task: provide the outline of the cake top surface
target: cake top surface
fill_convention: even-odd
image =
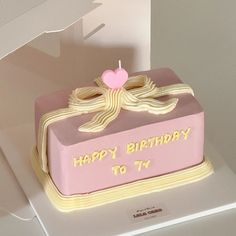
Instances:
[[[176,108],[172,111],[163,115],[156,115],[145,112],[137,112],[122,110],[117,118],[104,129],[103,131],[95,133],[78,132],[78,127],[85,123],[93,117],[96,113],[85,114],[75,117],[65,119],[54,123],[50,125],[50,132],[53,132],[61,144],[67,146],[93,139],[137,128],[141,126],[146,126],[151,124],[179,118],[181,117],[193,115],[204,111],[196,99],[190,94],[180,94],[182,95],[165,96],[157,100],[166,100],[172,97],[179,98]],[[36,116],[36,134],[37,132],[39,120],[42,115],[48,112],[68,106],[68,99],[71,93],[70,89],[58,91],[51,94],[42,96],[37,99],[35,104]],[[183,83],[171,69],[163,68],[149,71],[138,72],[136,75],[146,75],[152,79],[156,83],[157,87],[167,86],[172,84]],[[93,85],[92,82],[89,86]]]

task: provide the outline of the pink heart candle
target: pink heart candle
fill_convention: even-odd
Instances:
[[[122,88],[122,87],[126,82],[128,79],[128,74],[126,70],[122,68],[121,69],[120,60],[119,62],[119,69],[118,67],[115,71],[109,70],[104,71],[101,77],[103,82],[110,88],[113,89],[117,89]]]

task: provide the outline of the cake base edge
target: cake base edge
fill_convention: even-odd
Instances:
[[[88,194],[79,194],[68,196],[64,195],[58,191],[49,174],[44,172],[41,168],[38,158],[38,152],[35,146],[32,151],[31,162],[34,171],[39,181],[42,185],[47,196],[56,209],[63,212],[70,212],[76,210],[90,208],[110,203],[117,201],[147,194],[154,192],[157,192],[176,187],[201,180],[213,173],[213,167],[210,161],[205,157],[204,158],[203,162],[195,166],[191,167],[171,173],[159,176],[146,179],[140,180],[122,185],[113,187],[108,189],[101,190]]]

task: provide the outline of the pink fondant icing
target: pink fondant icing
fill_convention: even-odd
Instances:
[[[49,126],[48,133],[48,162],[50,175],[60,192],[66,195],[88,193],[139,180],[165,174],[192,166],[200,163],[203,159],[204,125],[204,114],[202,108],[194,97],[190,94],[174,96],[180,98],[176,108],[170,113],[163,115],[155,115],[144,112],[140,112],[122,111],[117,119],[110,124],[104,131],[97,133],[84,133],[78,131],[78,127],[90,119],[95,114],[83,115],[78,117],[70,118],[55,123]],[[187,140],[182,139],[165,144],[160,145],[130,154],[126,154],[126,145],[131,142],[137,142],[155,136],[160,136],[178,130],[192,128]],[[71,90],[60,91],[53,94],[41,97],[37,99],[35,107],[36,113],[36,134],[38,129],[38,123],[41,116],[46,112],[67,106],[67,100]],[[73,162],[73,158],[92,153],[92,152],[115,147],[117,145],[117,154],[116,159],[109,158],[79,167],[74,167]],[[137,73],[139,74],[146,74],[156,82],[157,86],[163,86],[180,82],[179,78],[169,69],[160,69]],[[134,160],[151,160],[150,167],[139,172],[135,169]],[[111,167],[115,165],[126,165],[128,171],[123,175],[114,175]]]

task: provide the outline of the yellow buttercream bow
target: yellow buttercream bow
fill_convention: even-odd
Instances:
[[[99,87],[88,87],[75,89],[72,93],[69,100],[69,107],[81,111],[81,114],[85,113],[98,112],[92,119],[92,120],[79,127],[79,131],[84,132],[98,132],[104,130],[109,123],[115,119],[116,119],[120,112],[121,108],[126,110],[135,111],[146,111],[155,114],[164,114],[173,110],[178,102],[178,98],[172,98],[166,101],[159,101],[155,98],[165,95],[184,93],[193,93],[192,89],[187,84],[177,84],[160,88],[157,87],[151,79],[146,76],[136,76],[134,77],[130,77],[121,89],[110,89],[102,82],[101,78],[94,79],[98,86]]]
[[[141,75],[135,76],[129,78],[122,88],[118,89],[111,89],[106,86],[100,78],[94,79],[98,87],[84,87],[75,89],[70,96],[69,101],[69,107],[60,109],[44,114],[40,120],[38,136],[38,150],[42,169],[46,172],[48,172],[46,147],[47,145],[47,129],[50,124],[63,119],[76,116],[87,113],[98,112],[92,119],[92,120],[80,126],[78,131],[85,132],[97,132],[101,131],[119,115],[121,109],[133,111],[146,111],[157,115],[167,113],[171,111],[175,108],[179,98],[172,98],[166,101],[160,101],[155,98],[167,95],[172,95],[185,93],[189,93],[193,95],[193,90],[187,85],[182,83],[161,87],[158,88],[152,80],[146,76]]]

